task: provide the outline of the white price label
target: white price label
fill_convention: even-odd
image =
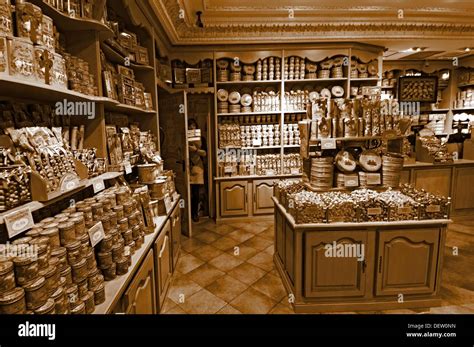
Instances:
[[[290,172],[292,176],[293,175],[299,175],[300,173],[300,169],[296,168],[291,168]]]
[[[29,208],[24,208],[17,211],[11,213],[5,216],[4,218],[9,238],[11,238],[33,227],[34,223],[33,219],[32,214]]]
[[[344,183],[345,187],[358,187],[359,185],[358,176],[350,176],[346,175],[345,177],[344,175]]]
[[[266,175],[269,176],[274,176],[275,174],[275,170],[271,169],[267,169],[266,171]]]
[[[326,150],[332,149],[336,149],[337,148],[336,144],[336,140],[334,139],[328,138],[330,139],[321,139],[321,149]]]
[[[262,145],[262,140],[260,139],[255,139],[252,141],[252,145],[256,147],[258,147]]]
[[[128,174],[132,173],[132,168],[131,163],[127,161],[127,162],[124,163],[124,169],[126,174]]]
[[[93,180],[93,188],[94,194],[95,194],[105,189],[105,184],[103,179],[97,178]]]
[[[232,173],[233,171],[233,167],[229,166],[227,166],[224,168],[224,172],[227,173]]]
[[[91,228],[88,231],[92,247],[95,247],[98,243],[104,239],[105,235],[105,233],[103,227],[102,222],[99,222],[96,224]]]

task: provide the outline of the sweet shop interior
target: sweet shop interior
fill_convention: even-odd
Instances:
[[[17,0],[0,0],[0,315],[23,314],[298,314],[302,313],[443,314],[474,314],[474,137],[474,5],[468,2],[403,1],[376,6],[369,1],[261,1]]]

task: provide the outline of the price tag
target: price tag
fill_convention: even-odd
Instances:
[[[300,173],[300,169],[298,168],[291,168],[290,172],[292,176],[293,175],[299,175]]]
[[[129,174],[132,173],[132,167],[130,162],[129,161],[125,161],[127,162],[124,162],[124,166],[125,174]]]
[[[227,173],[232,173],[233,171],[233,167],[229,166],[225,166],[227,167],[224,167],[224,172]]]
[[[321,149],[326,150],[332,149],[336,149],[337,148],[336,144],[336,140],[332,138],[329,138],[325,139],[321,139]]]
[[[367,173],[366,176],[367,181],[367,185],[380,185],[381,183],[381,175],[378,173]]]
[[[33,219],[32,214],[29,208],[24,208],[17,211],[13,212],[9,214],[4,217],[5,222],[9,238],[12,238],[17,235],[33,227],[34,223]]]
[[[379,207],[375,208],[368,208],[367,210],[367,214],[370,215],[380,215],[382,213],[382,209]]]
[[[105,189],[105,184],[103,179],[99,178],[96,178],[92,180],[94,194],[95,194]]]
[[[79,179],[76,175],[72,174],[66,174],[61,180],[60,184],[60,188],[61,192],[64,192],[72,190],[78,187],[79,185]]]
[[[91,228],[88,231],[92,247],[95,247],[98,243],[104,239],[105,235],[105,233],[103,227],[102,222],[99,222],[96,224]]]
[[[412,208],[409,206],[405,206],[407,207],[398,207],[397,211],[399,215],[400,214],[410,214],[412,212]]]
[[[261,139],[255,139],[252,141],[252,145],[254,146],[258,146],[257,147],[262,145],[262,143]]]
[[[164,200],[165,204],[166,214],[170,213],[173,205],[173,202],[170,196],[168,195],[167,195]]]
[[[426,208],[426,212],[433,213],[440,212],[441,210],[441,209],[440,205],[428,205]]]
[[[358,187],[359,185],[359,183],[358,176],[345,175],[344,178],[344,183],[345,187]]]
[[[269,176],[274,176],[275,174],[275,170],[271,169],[267,169],[266,171],[266,175]]]

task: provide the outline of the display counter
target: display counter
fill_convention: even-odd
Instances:
[[[452,197],[452,202],[451,213],[455,215],[470,214],[474,212],[474,160],[461,159],[447,164],[436,164],[421,162],[417,162],[413,164],[406,164],[402,173],[402,183],[408,183],[413,185],[418,188],[437,194]]]
[[[447,225],[451,221],[446,219],[390,222],[296,224],[294,219],[277,200],[273,198],[275,209],[275,246],[274,261],[296,313],[303,313],[370,310],[382,310],[439,306],[441,302],[440,293],[444,249]]]

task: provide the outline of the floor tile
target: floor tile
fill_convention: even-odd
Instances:
[[[256,266],[266,271],[270,271],[274,268],[273,257],[273,256],[263,251],[257,254],[251,258],[247,260],[247,262]]]
[[[186,300],[186,298],[191,296],[195,293],[203,289],[202,287],[190,279],[185,277],[181,277],[175,280],[174,280],[168,291],[168,298],[172,300],[174,303],[179,304],[180,301]]]
[[[226,302],[222,300],[208,291],[203,289],[186,299],[184,303],[177,304],[186,312],[190,314],[213,314],[217,312],[225,306],[226,306]]]
[[[205,245],[205,243],[193,238],[189,239],[185,240],[187,241],[182,242],[181,247],[183,250],[189,253]]]
[[[263,250],[272,245],[274,244],[272,242],[268,240],[258,236],[254,236],[253,238],[246,240],[248,241],[243,242],[244,245],[260,250]]]
[[[262,232],[257,235],[259,236],[273,242],[274,240],[275,232],[273,228],[267,228]]]
[[[466,307],[460,306],[450,305],[452,306],[446,306],[434,307],[430,308],[429,313],[434,314],[473,314],[472,310]]]
[[[290,307],[282,305],[283,304],[278,304],[268,313],[273,314],[293,314],[295,313]]]
[[[219,239],[220,237],[220,235],[210,231],[204,230],[206,231],[199,232],[194,235],[194,238],[204,243],[209,244]]]
[[[232,270],[228,272],[229,275],[242,282],[246,284],[251,285],[263,277],[266,273],[265,271],[251,264],[247,263],[243,263]]]
[[[268,247],[263,251],[265,252],[272,255],[272,257],[275,251],[275,247],[276,246],[272,245]]]
[[[233,307],[245,314],[265,314],[269,312],[277,303],[277,302],[271,299],[267,296],[252,288],[249,288],[229,303],[233,306]]]
[[[242,260],[247,260],[252,257],[258,253],[260,251],[256,249],[242,244],[237,245],[238,249],[232,249],[227,251],[227,253],[237,257]]]
[[[218,223],[213,225],[208,225],[204,228],[207,230],[218,234],[223,236],[235,231],[235,230],[236,229],[229,225],[221,223]]]
[[[257,290],[266,295],[270,298],[278,302],[280,302],[286,296],[286,292],[282,283],[281,279],[277,277],[270,274],[266,274],[266,275],[252,285],[251,287]]]
[[[254,237],[254,234],[248,232],[243,230],[236,230],[228,234],[227,235],[227,236],[241,243],[249,239]]]
[[[204,262],[198,258],[190,254],[187,254],[187,255],[180,257],[178,261],[176,269],[180,272],[180,273],[185,274],[204,264]]]
[[[204,261],[207,262],[220,255],[224,252],[216,248],[211,245],[205,245],[192,251],[191,254]]]
[[[225,272],[218,269],[208,263],[207,263],[195,269],[189,273],[187,275],[190,279],[198,284],[203,287],[205,287],[213,282],[219,278],[225,275]]]
[[[233,269],[243,263],[243,260],[242,260],[237,257],[230,255],[226,253],[224,253],[219,256],[211,260],[209,263],[210,264],[219,269],[225,272],[227,272]]]
[[[213,242],[211,245],[216,248],[222,251],[227,251],[231,249],[232,249],[239,244],[239,241],[237,241],[229,237],[221,237],[221,238]]]
[[[248,285],[244,284],[241,282],[228,275],[227,275],[220,278],[211,284],[206,287],[206,289],[215,295],[227,302],[229,302],[239,295],[248,288]]]
[[[239,311],[230,305],[226,305],[226,306],[222,308],[222,309],[217,312],[217,314],[241,314],[243,313]]]

